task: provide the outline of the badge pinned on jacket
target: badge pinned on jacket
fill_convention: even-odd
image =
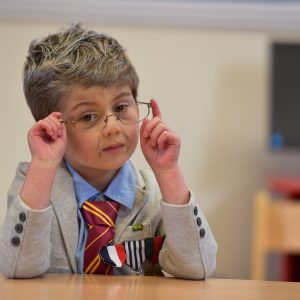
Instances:
[[[158,263],[159,250],[161,250],[165,237],[159,236],[148,238],[143,240],[127,241],[123,242],[122,244],[106,246],[101,249],[100,254],[103,261],[116,267],[120,268],[124,264],[128,265],[133,270],[136,275],[155,276],[164,276]]]

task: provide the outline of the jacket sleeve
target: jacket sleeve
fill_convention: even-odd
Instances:
[[[0,232],[0,271],[6,278],[30,278],[41,275],[48,270],[50,263],[50,254],[51,246],[50,242],[51,226],[51,221],[53,213],[51,206],[43,210],[39,211],[30,209],[22,200],[19,195],[21,189],[26,176],[26,172],[28,164],[21,163],[18,168],[16,174],[8,193],[8,198],[7,211],[4,222]]]
[[[217,244],[214,239],[208,223],[203,213],[198,205],[194,194],[190,191],[190,200],[188,204],[184,205],[171,205],[161,201],[161,205],[162,221],[166,235],[165,241],[159,255],[159,262],[163,270],[172,275],[179,278],[194,279],[204,279],[212,274],[216,266],[216,260]]]

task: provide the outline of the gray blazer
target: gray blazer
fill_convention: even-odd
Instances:
[[[17,169],[15,177],[8,193],[8,203],[6,216],[0,232],[0,273],[9,278],[29,278],[41,275],[46,272],[59,272],[78,273],[76,259],[78,235],[77,204],[72,179],[63,162],[58,169],[50,198],[50,206],[42,211],[32,210],[20,199],[19,194],[25,178],[29,163],[20,163]],[[180,278],[203,279],[212,274],[215,268],[217,246],[206,219],[198,205],[195,196],[191,191],[189,204],[181,206],[171,205],[163,202],[153,174],[149,172],[138,171],[134,168],[137,178],[136,198],[132,210],[121,205],[116,222],[115,244],[126,241],[143,239],[166,233],[166,238],[159,254],[159,263],[163,270],[172,275]],[[143,224],[143,230],[135,232],[132,228],[132,224]],[[119,273],[129,273],[125,270]]]

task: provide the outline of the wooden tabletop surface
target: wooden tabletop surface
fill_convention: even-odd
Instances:
[[[121,300],[125,299],[134,300],[168,300],[182,299],[191,300],[221,299],[228,300],[249,300],[253,299],[270,300],[300,300],[300,283],[286,282],[273,282],[244,280],[222,279],[209,279],[205,281],[200,281],[184,280],[172,278],[149,277],[143,276],[111,276],[89,275],[46,274],[42,277],[33,279],[7,279],[0,276],[0,300],[31,300],[35,299],[52,300],[60,299],[65,300],[90,299],[109,300]]]

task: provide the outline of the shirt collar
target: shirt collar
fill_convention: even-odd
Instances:
[[[113,179],[105,191],[104,193],[100,192],[86,181],[67,161],[66,163],[67,169],[68,169],[73,179],[74,188],[75,190],[78,207],[81,208],[84,202],[88,199],[104,200],[106,197],[117,202],[124,205],[130,209],[132,208],[135,199],[136,185],[136,178],[131,164],[128,160],[121,168],[117,174]]]

